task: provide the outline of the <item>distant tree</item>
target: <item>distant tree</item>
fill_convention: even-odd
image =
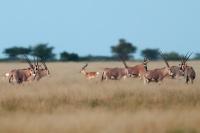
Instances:
[[[7,48],[2,52],[5,54],[11,59],[17,59],[18,57],[18,56],[22,55],[26,55],[30,54],[31,50],[30,48],[20,47],[10,47],[12,48]]]
[[[120,39],[118,44],[115,46],[111,46],[111,50],[115,57],[116,56],[122,58],[126,60],[128,60],[131,56],[131,54],[135,53],[137,49],[137,47],[132,45],[132,43],[128,42],[124,39]]]
[[[78,61],[79,59],[79,58],[78,54],[74,53],[71,53],[69,57],[69,61]]]
[[[196,60],[200,60],[200,53],[195,53],[194,59]]]
[[[65,51],[61,53],[60,54],[60,60],[63,61],[68,61],[69,57],[69,53]]]
[[[155,60],[159,59],[159,49],[150,49],[149,48],[142,50],[141,53],[142,56],[147,58],[151,60]]]
[[[164,53],[165,57],[166,55],[167,60],[172,60],[172,61],[176,60],[180,60],[181,59],[181,55],[180,55],[176,52],[170,52],[168,53]]]
[[[46,43],[42,43],[40,44],[35,45],[37,46],[32,47],[32,55],[43,59],[44,60],[53,60],[55,58],[55,54],[53,52],[54,47],[48,47],[48,44]]]
[[[60,54],[60,60],[63,61],[79,61],[80,58],[79,58],[78,54],[74,53],[69,53],[65,51],[61,53]]]

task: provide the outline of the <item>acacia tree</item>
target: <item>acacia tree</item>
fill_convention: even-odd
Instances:
[[[22,55],[26,55],[30,54],[31,50],[30,48],[20,47],[10,47],[12,48],[7,48],[2,52],[5,54],[11,59],[16,59],[20,56]]]
[[[160,51],[159,53],[159,49],[150,49],[149,48],[142,50],[141,53],[142,56],[147,58],[151,60],[155,60],[159,59],[160,56],[159,55]]]
[[[195,55],[194,59],[196,60],[200,60],[200,53],[195,53]]]
[[[55,54],[53,52],[54,47],[49,47],[47,43],[43,43],[39,44],[35,45],[37,46],[32,47],[32,55],[40,58],[44,60],[53,60],[55,58]]]
[[[181,55],[180,55],[176,52],[171,52],[167,53],[164,53],[165,57],[166,55],[167,60],[180,60],[181,59]]]
[[[79,58],[78,54],[74,53],[69,53],[65,51],[61,53],[60,54],[60,60],[63,61],[78,61],[79,59]]]
[[[132,56],[131,54],[135,53],[137,49],[137,47],[132,45],[132,43],[128,42],[124,39],[120,39],[118,44],[115,46],[111,46],[111,50],[115,57],[116,56],[122,58],[126,60],[127,60]]]

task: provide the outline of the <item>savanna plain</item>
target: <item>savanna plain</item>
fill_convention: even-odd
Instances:
[[[84,62],[76,63],[47,63],[50,71],[51,75],[40,80],[39,82],[25,83],[21,85],[15,85],[9,84],[7,79],[3,78],[3,74],[14,68],[26,68],[28,65],[24,63],[16,63],[12,62],[8,63],[0,63],[0,72],[1,76],[0,85],[0,133],[75,133],[196,133],[200,132],[200,62],[196,61],[189,61],[188,64],[194,67],[197,75],[193,85],[186,85],[183,78],[173,80],[169,78],[164,79],[164,80],[161,84],[151,83],[148,85],[144,85],[142,80],[135,78],[122,79],[118,81],[100,81],[100,75],[97,79],[87,80],[80,72],[81,67],[84,65]],[[91,62],[86,70],[89,71],[102,71],[104,67],[123,67],[122,62]],[[150,69],[166,66],[162,60],[158,62],[150,62],[147,67]],[[142,62],[128,62],[128,66],[132,66]],[[179,62],[168,62],[172,65],[177,65]]]

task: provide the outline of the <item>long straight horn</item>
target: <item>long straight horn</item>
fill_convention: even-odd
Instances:
[[[188,58],[187,56],[184,62],[185,64],[187,62],[190,57],[193,53],[190,53],[190,55],[188,55]]]
[[[169,64],[164,55],[161,51],[160,53],[161,57],[162,57],[165,62],[165,64],[168,66],[166,67],[170,67]]]
[[[36,61],[34,56],[34,66],[36,66]]]
[[[147,65],[148,61],[146,57],[145,56],[143,64],[146,71],[147,71]]]
[[[44,60],[41,59],[41,63],[42,63],[46,70],[48,70],[48,68]],[[38,62],[37,63],[38,65]]]
[[[24,55],[25,59],[31,68],[34,69],[34,67],[31,62],[27,56],[28,55]]]
[[[44,60],[41,60],[42,63],[45,68],[45,70],[49,71],[48,72],[49,75],[50,73],[50,72]],[[38,65],[38,60],[37,63]]]
[[[186,55],[182,57],[181,62],[183,64],[184,64],[187,57],[189,53],[188,51]]]
[[[36,59],[36,64],[38,67],[38,56]]]
[[[151,61],[147,58],[145,56],[144,59],[144,63],[146,64]]]

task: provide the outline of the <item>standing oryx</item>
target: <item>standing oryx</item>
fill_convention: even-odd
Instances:
[[[20,84],[26,81],[32,81],[36,79],[38,81],[43,77],[49,75],[50,73],[48,68],[44,61],[41,60],[42,63],[44,67],[43,69],[42,65],[39,65],[38,61],[38,57],[37,59],[37,63],[34,59],[34,66],[26,55],[23,56],[25,57],[27,64],[28,62],[29,66],[28,68],[20,69],[14,69],[4,75],[9,78],[9,83],[13,83],[14,81],[18,84]]]
[[[35,76],[37,72],[37,70],[38,68],[31,63],[31,62],[25,54],[24,56],[26,60],[29,65],[29,67],[28,68],[20,69],[15,69],[11,70],[8,74],[7,72],[6,75],[7,77],[8,75],[9,83],[13,83],[15,80],[17,84],[20,84],[26,81],[28,81],[32,80]]]
[[[45,62],[41,59],[41,63],[43,64],[44,68],[40,65],[39,65],[38,61],[38,57],[36,62],[36,64],[34,60],[34,65],[36,66],[37,70],[36,74],[34,78],[35,79],[38,81],[42,78],[46,76],[50,75],[50,72]]]
[[[165,63],[167,67],[159,68],[151,70],[147,70],[147,68],[144,70],[146,71],[144,75],[144,83],[148,83],[153,81],[156,82],[162,81],[165,77],[169,75],[170,76],[174,75],[173,74],[173,73],[166,59],[162,53],[160,53],[165,62]],[[144,68],[146,67],[144,64]]]
[[[97,72],[88,72],[84,69],[89,65],[87,64],[83,66],[80,72],[84,75],[86,75],[84,76],[88,79],[93,79],[97,77],[99,77],[97,76],[101,73]]]
[[[171,70],[173,74],[171,77],[174,79],[184,76],[184,72],[181,70],[179,66],[170,66]]]
[[[101,81],[110,79],[113,80],[117,80],[122,78],[123,76],[124,80],[127,76],[128,78],[128,69],[124,68],[119,68],[115,67],[117,68],[104,68],[104,72],[103,70]]]
[[[145,72],[144,64],[147,68],[147,63],[150,61],[146,59],[148,58],[145,58],[143,63],[141,64],[140,64],[130,67],[126,64],[125,60],[121,58],[122,61],[125,67],[128,71],[128,75],[134,77],[139,77],[141,80]]]
[[[184,73],[184,78],[185,76],[186,80],[187,85],[190,80],[192,84],[193,82],[194,78],[195,80],[196,75],[195,71],[192,66],[188,66],[186,62],[187,62],[187,61],[190,57],[192,54],[192,52],[189,56],[188,54],[188,52],[183,58],[180,65],[180,71],[181,69]]]

